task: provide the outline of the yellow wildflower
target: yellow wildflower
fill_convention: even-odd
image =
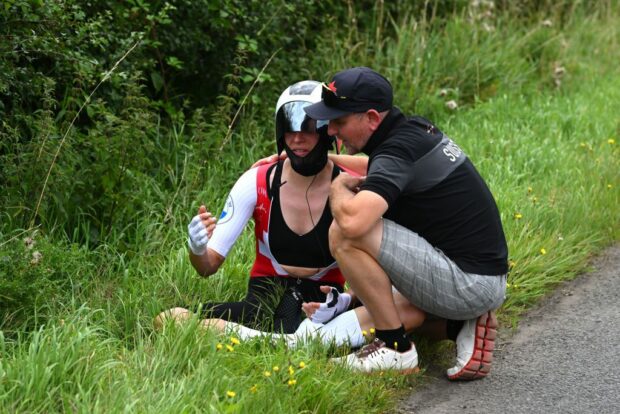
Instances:
[[[368,334],[369,333],[365,330],[362,330],[362,332],[363,336],[367,336]]]
[[[607,188],[610,189],[612,188],[612,184],[607,184]]]
[[[279,370],[279,366],[274,366],[273,369],[274,372],[278,372]]]
[[[514,218],[518,220],[522,218],[522,214],[517,212],[517,213],[514,214]]]
[[[376,331],[375,328],[370,328],[370,334],[373,334],[374,335]]]
[[[216,348],[218,351],[222,349],[223,347],[224,346],[220,343],[219,342],[216,346]]]
[[[237,394],[233,391],[230,391],[230,390],[226,392],[226,395],[231,398],[235,397],[236,395]]]
[[[296,379],[291,379],[288,381],[288,385],[291,386],[295,385],[297,383]]]
[[[238,339],[235,337],[231,337],[230,342],[231,340],[231,343],[235,345],[239,345],[240,343],[239,339]]]
[[[265,377],[269,377],[271,376],[271,372],[269,371],[265,371],[264,374]]]
[[[299,367],[302,369],[305,368],[306,365],[303,361],[299,363]]]
[[[294,370],[292,366],[290,364],[288,368],[289,375],[293,375],[295,371]]]
[[[227,344],[226,347],[229,352],[233,352],[234,350],[234,348],[230,345]]]
[[[506,283],[506,287],[509,288],[511,287],[511,284],[510,283]]]
[[[258,388],[257,384],[254,384],[250,389],[250,390],[252,393],[256,393]]]
[[[615,139],[611,138],[607,140],[608,144],[613,145],[615,144]]]
[[[531,186],[528,186],[527,190],[529,194],[530,193],[533,191],[533,190]]]
[[[545,248],[541,248],[540,251],[541,255],[545,255],[547,252]]]

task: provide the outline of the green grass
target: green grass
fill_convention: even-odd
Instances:
[[[507,300],[504,306],[505,313],[517,314],[560,281],[569,279],[585,269],[586,262],[602,248],[618,238],[618,217],[613,208],[620,200],[618,169],[618,114],[620,110],[620,77],[612,74],[582,84],[570,93],[562,93],[530,99],[517,96],[507,96],[491,100],[458,120],[464,139],[458,140],[466,152],[470,153],[481,172],[487,179],[499,205],[509,245],[511,267]]]
[[[148,210],[136,212],[135,227],[111,231],[108,240],[90,252],[63,239],[51,228],[39,229],[33,250],[41,249],[43,256],[39,264],[31,264],[32,251],[22,246],[22,231],[10,226],[12,216],[3,211],[0,239],[0,266],[9,267],[4,258],[17,261],[35,277],[54,277],[58,287],[41,297],[28,323],[12,325],[4,314],[5,331],[0,331],[0,412],[161,412],[165,413],[206,412],[214,413],[273,412],[388,412],[398,395],[417,385],[422,376],[354,375],[328,362],[334,351],[315,345],[292,351],[264,340],[235,345],[230,337],[202,332],[194,322],[182,327],[168,326],[163,334],[153,332],[151,319],[164,308],[203,301],[237,299],[243,296],[254,251],[252,230],[245,231],[221,270],[207,280],[197,277],[187,258],[185,230],[187,222],[201,201],[218,211],[234,179],[257,158],[273,149],[271,123],[260,123],[248,113],[222,153],[211,151],[205,161],[189,155],[176,158],[165,186],[146,176],[140,196],[150,201]],[[590,259],[619,238],[620,177],[618,160],[620,139],[620,74],[616,66],[620,58],[617,10],[605,16],[577,16],[564,27],[545,28],[497,17],[494,32],[486,32],[460,15],[437,29],[408,17],[395,25],[396,37],[389,41],[378,36],[376,31],[355,33],[352,39],[325,38],[325,44],[335,47],[317,57],[317,66],[327,70],[364,63],[386,73],[394,82],[399,107],[429,116],[466,151],[490,186],[500,208],[510,252],[511,267],[506,301],[502,309],[503,321],[514,325],[519,315],[559,283],[585,271]],[[443,356],[428,344],[420,348],[422,368]],[[552,73],[556,63],[567,69],[557,87]],[[458,99],[461,107],[455,112],[444,108],[445,99]],[[173,149],[184,132],[180,127],[169,139]],[[437,96],[439,88],[449,88],[448,97]],[[355,42],[356,48],[342,48],[342,42]],[[122,232],[130,231],[134,238],[128,241]],[[422,55],[423,65],[415,62]]]
[[[197,328],[196,324],[179,327],[169,325],[162,335],[149,333],[151,327],[134,326],[140,332],[131,340],[120,340],[100,326],[96,312],[81,308],[73,313],[70,319],[56,321],[25,338],[19,337],[15,343],[0,337],[0,349],[6,357],[0,366],[1,389],[0,408],[3,412],[119,412],[127,410],[138,412],[245,412],[259,410],[265,412],[328,412],[339,406],[349,406],[353,412],[360,412],[369,405],[385,411],[390,391],[382,386],[392,383],[398,386],[407,381],[401,376],[353,377],[341,367],[329,364],[323,351],[317,345],[289,352],[283,344],[273,344],[269,341],[257,341],[238,344],[231,338],[216,337]]]

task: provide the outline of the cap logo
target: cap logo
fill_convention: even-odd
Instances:
[[[335,81],[333,81],[328,85],[324,83],[322,85],[324,89],[323,88],[322,98],[328,102],[328,105],[337,105],[333,103],[335,98],[338,98],[342,100],[346,100],[348,98],[345,96],[339,96],[337,93],[337,88],[335,84]]]

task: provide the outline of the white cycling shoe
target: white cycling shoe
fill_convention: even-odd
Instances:
[[[394,370],[404,374],[409,374],[418,371],[418,355],[413,342],[410,350],[403,352],[399,352],[387,347],[384,342],[377,338],[372,342],[364,346],[358,351],[341,358],[336,358],[332,361],[345,364],[349,369],[368,373],[378,371]]]

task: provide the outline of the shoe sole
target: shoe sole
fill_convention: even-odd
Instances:
[[[348,368],[353,370],[353,371],[361,373],[372,376],[382,376],[386,372],[393,372],[402,375],[408,375],[420,373],[420,369],[418,365],[418,360],[416,359],[414,367],[410,368],[401,369],[397,368],[386,368],[381,370],[377,369],[368,371],[362,370],[358,370],[354,367],[348,366]],[[347,366],[345,361],[340,362]]]
[[[493,358],[493,353],[495,346],[495,341],[497,333],[497,320],[494,312],[487,312],[486,314],[479,317],[476,323],[475,342],[473,355],[461,370],[455,374],[447,376],[451,380],[473,380],[483,378],[487,376],[491,369],[491,365]]]
[[[378,370],[366,371],[366,374],[370,374],[373,375],[377,374],[381,376],[385,372],[393,372],[402,375],[409,375],[419,373],[420,370],[418,364],[418,357],[416,357],[415,362],[415,366],[410,368],[389,368]]]
[[[416,366],[417,367],[405,369],[396,369],[392,368],[383,370],[361,371],[360,372],[373,377],[376,376],[381,376],[388,372],[406,376],[409,375],[417,374],[420,372],[420,368]]]

